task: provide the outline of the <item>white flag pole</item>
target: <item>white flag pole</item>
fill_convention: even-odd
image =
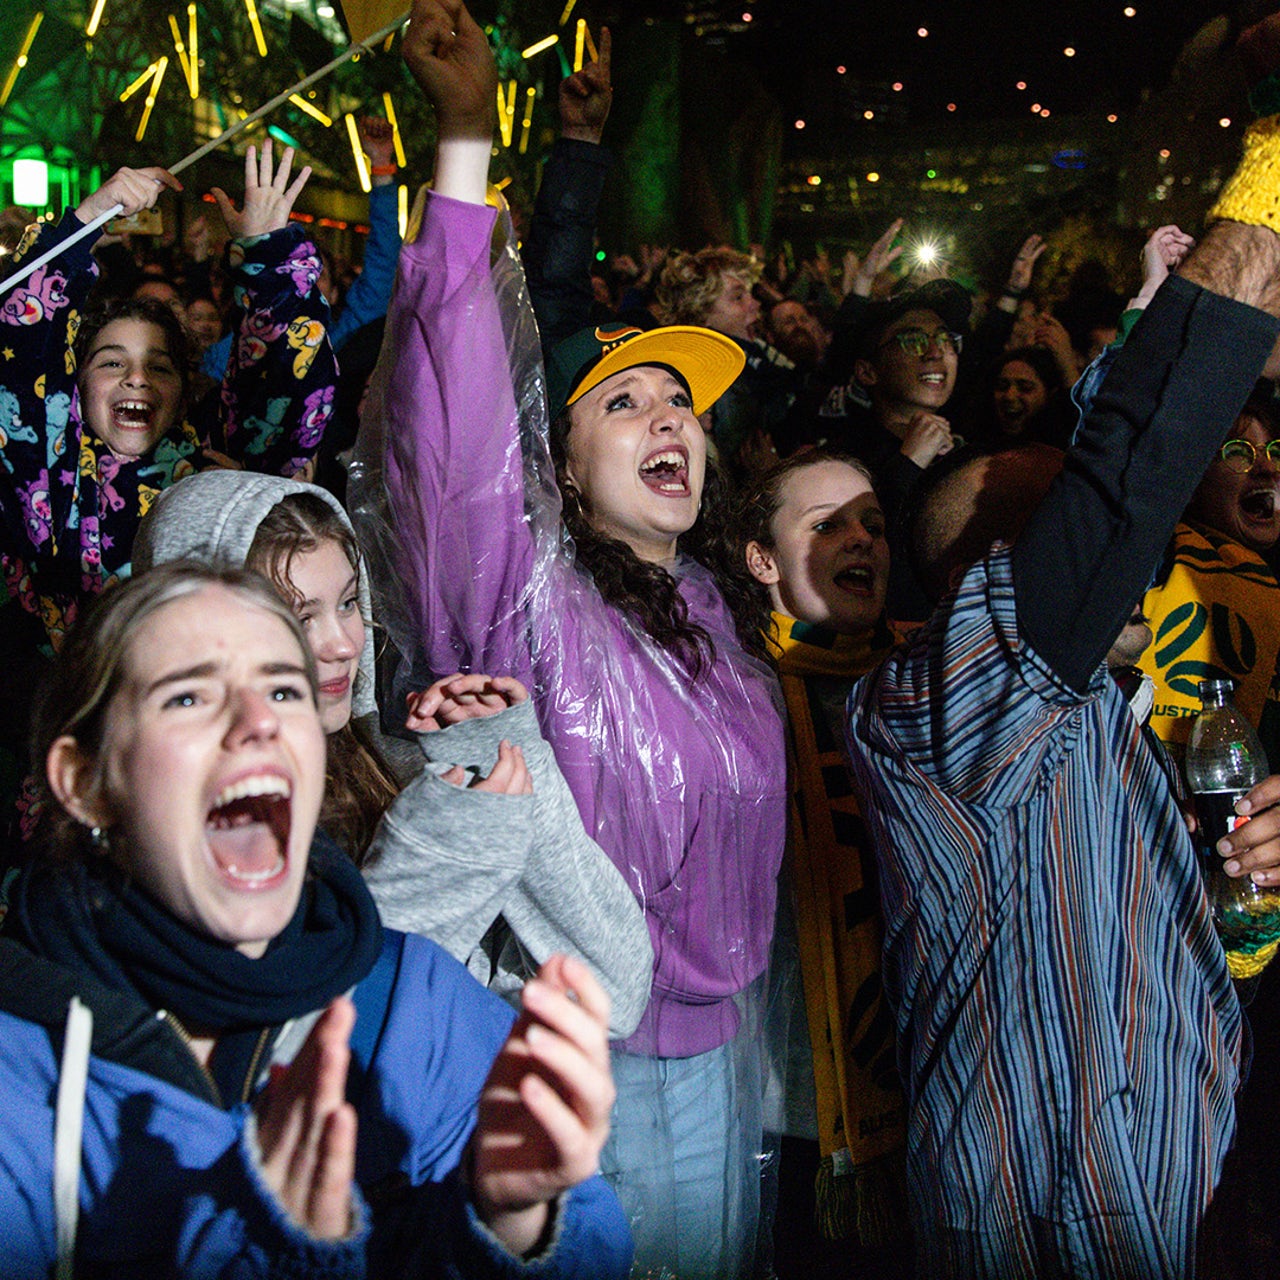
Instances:
[[[372,46],[396,32],[409,20],[407,12],[371,35],[363,41],[353,44],[324,66],[282,92],[213,139],[170,167],[169,172],[176,175],[238,134],[297,93],[321,79],[358,54],[371,51]],[[21,268],[0,283],[0,294],[4,293],[45,264],[122,212],[124,206],[118,204],[94,219],[72,235]]]

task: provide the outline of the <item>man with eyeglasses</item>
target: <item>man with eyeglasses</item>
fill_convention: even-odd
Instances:
[[[854,379],[871,400],[866,414],[849,418],[845,436],[831,442],[853,453],[871,468],[890,528],[890,545],[895,551],[902,549],[896,533],[898,513],[903,510],[926,467],[955,447],[956,439],[944,411],[955,392],[971,306],[970,294],[950,280],[934,280],[867,307],[854,335]],[[905,555],[893,555],[886,605],[888,616],[900,621],[921,621],[927,616],[927,601],[912,578]]]

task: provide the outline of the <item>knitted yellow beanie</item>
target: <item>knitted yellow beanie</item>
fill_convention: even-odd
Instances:
[[[1227,219],[1250,225],[1263,226],[1280,233],[1280,116],[1271,116],[1254,122],[1245,132],[1243,158],[1207,216],[1208,220]]]

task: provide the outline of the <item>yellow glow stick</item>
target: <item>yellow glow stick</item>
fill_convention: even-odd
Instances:
[[[35,14],[29,27],[17,58],[0,94],[0,106],[4,105],[8,100],[20,71],[27,65],[28,55],[44,16],[43,10]]]
[[[371,181],[362,146],[359,137],[358,127],[354,115],[349,113],[346,117],[346,122],[358,176],[362,190],[366,193],[371,192]]]
[[[186,52],[185,47],[176,17],[170,14],[168,20],[173,37],[176,50],[184,76],[190,86],[191,65]]]
[[[388,122],[391,124],[393,132],[393,145],[397,163],[402,168],[407,167],[407,160],[398,123],[390,92],[383,92],[383,99],[384,108]]]
[[[85,33],[87,38],[93,38],[96,34],[100,24],[105,4],[105,0],[96,0],[95,5],[86,27]]]
[[[135,141],[142,142],[169,60],[167,56],[162,56],[156,65],[156,69],[151,88],[145,101],[144,110],[135,137]]]
[[[154,77],[158,66],[158,62],[154,62],[133,81],[120,95],[120,101],[125,102],[149,80]]]
[[[590,32],[584,21],[584,26],[586,49],[592,61],[599,61],[599,56],[598,51]]]
[[[499,100],[499,124],[503,145],[507,147],[512,146],[515,107],[516,81],[511,80],[508,85],[507,97],[503,97],[501,85],[498,90]]]
[[[297,94],[291,94],[288,100],[318,121],[325,127],[329,127],[333,124],[332,118]]]
[[[576,4],[577,0],[568,0],[568,1],[557,25],[564,26],[568,21]]]
[[[526,102],[525,111],[522,123],[522,132],[519,147],[519,154],[526,154],[536,97],[536,89],[532,86],[526,89]]]
[[[575,73],[582,69],[587,24],[585,20],[580,18],[577,22],[576,28],[575,49],[573,68]]]
[[[559,42],[559,34],[552,34],[526,48],[522,52],[522,57],[526,60],[547,49],[553,46]]]
[[[255,0],[245,0],[246,8],[255,39],[259,56],[266,57],[268,52]]]
[[[189,81],[190,98],[195,99],[199,96],[199,71],[197,15],[196,4],[193,2],[188,4],[188,41],[191,70]]]
[[[408,217],[408,187],[404,184],[398,184],[397,198],[398,202],[398,221],[400,233],[402,240],[407,233]]]

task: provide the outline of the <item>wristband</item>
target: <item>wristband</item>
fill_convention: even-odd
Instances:
[[[1010,286],[1006,286],[1003,291],[1001,296],[1007,297],[1016,300],[1020,300],[1028,294],[1029,290],[1025,287],[1021,288],[1017,288]]]
[[[1207,215],[1207,219],[1226,219],[1280,231],[1280,117],[1268,117],[1257,121],[1250,126],[1244,135],[1244,154],[1238,166]]]
[[[394,163],[371,166],[369,170],[371,176],[393,176],[397,171],[397,165]]]

